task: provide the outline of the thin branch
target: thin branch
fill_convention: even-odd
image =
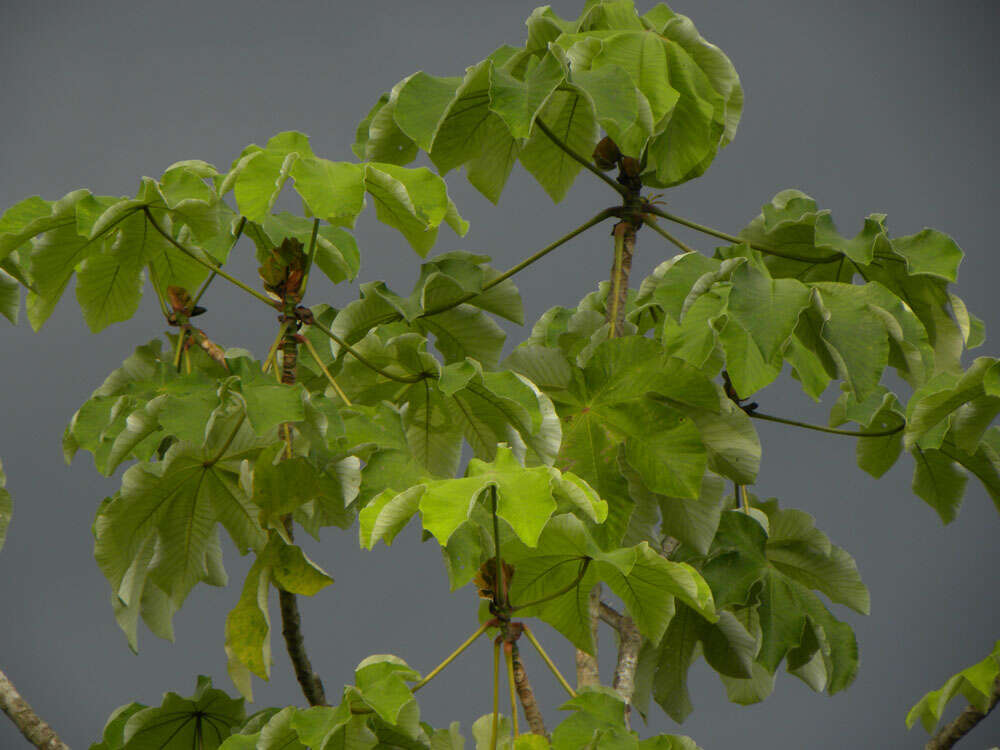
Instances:
[[[946,725],[933,737],[925,744],[925,750],[947,750],[951,748],[989,714],[1000,702],[1000,676],[994,683],[992,694],[987,710],[983,712],[970,705],[953,721]]]
[[[214,270],[201,286],[201,288],[196,294],[192,302],[192,307],[196,306],[217,274]],[[244,230],[246,222],[246,217],[241,217],[236,230],[233,241],[230,245],[229,250],[230,254],[239,240]]]
[[[469,293],[451,302],[423,312],[418,317],[425,317],[443,312],[451,309],[470,300],[496,286],[527,267],[583,232],[601,222],[616,215],[621,211],[620,207],[610,207],[603,210],[591,219],[517,264],[484,285],[480,291]]]
[[[56,733],[32,708],[23,698],[4,673],[0,670],[0,708],[11,720],[26,739],[39,750],[69,750],[68,746],[62,742]]]
[[[275,305],[274,301],[265,295],[255,290],[236,278],[229,274],[220,267],[204,259],[178,242],[168,233],[163,230],[154,218],[148,208],[144,207],[143,209],[152,226],[171,244],[184,254],[215,273],[266,304],[273,309]]]
[[[766,254],[806,263],[813,263],[820,264],[838,261],[845,256],[841,253],[836,253],[818,258],[812,258],[784,252],[748,241],[744,239],[680,217],[662,210],[650,204],[645,204],[644,210],[655,215],[709,235],[737,244],[747,244],[752,248]]]
[[[541,131],[547,137],[559,148],[585,168],[594,174],[622,196],[626,196],[628,192],[627,188],[615,181],[599,169],[588,159],[577,152],[562,140],[551,130],[550,130],[540,118],[536,118],[535,123]]]
[[[574,580],[569,584],[555,592],[528,603],[517,605],[511,605],[507,610],[513,612],[535,606],[557,598],[575,589],[580,584],[586,573],[592,558],[587,557],[582,560],[578,573]]]
[[[643,224],[649,227],[680,249],[682,252],[689,253],[698,252],[692,248],[662,228],[655,220],[647,216],[643,216]]]
[[[386,378],[393,381],[403,383],[415,383],[425,379],[429,376],[423,373],[415,376],[405,376],[395,375],[379,367],[367,359],[343,339],[339,336],[318,322],[314,320],[308,324],[325,334],[356,359],[363,365]]]
[[[537,704],[532,687],[526,673],[523,663],[520,658],[519,651],[516,643],[511,643],[511,656],[513,667],[513,674],[514,682],[519,699],[531,732],[543,736],[547,734],[542,714]]]
[[[895,434],[903,430],[907,424],[905,420],[895,427],[878,431],[865,431],[845,430],[817,425],[766,414],[753,410],[744,410],[749,417],[756,419],[794,426],[830,434],[858,437],[882,437]]]

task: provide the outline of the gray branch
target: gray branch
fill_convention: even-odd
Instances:
[[[0,670],[0,708],[11,720],[28,741],[39,750],[69,750],[68,746],[63,743],[55,732],[32,708],[22,697],[4,673]]]

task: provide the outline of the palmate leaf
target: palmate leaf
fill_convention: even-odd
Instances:
[[[659,642],[674,612],[675,598],[689,605],[708,621],[715,621],[717,617],[710,590],[696,570],[687,564],[669,561],[654,551],[644,542],[631,547],[602,551],[582,520],[573,515],[562,514],[551,517],[534,548],[518,543],[515,539],[501,540],[503,558],[514,565],[510,596],[513,605],[522,607],[520,614],[540,617],[586,652],[593,652],[593,645],[586,615],[589,592],[601,580],[620,598],[642,634],[655,643]],[[527,605],[560,592],[565,592],[538,605]]]
[[[464,164],[470,182],[490,200],[497,201],[514,162],[518,159],[557,203],[565,194],[582,167],[542,132],[539,121],[576,153],[589,155],[599,137],[598,127],[604,128],[627,156],[644,157],[643,182],[661,187],[677,184],[705,172],[718,150],[732,139],[742,108],[742,92],[736,72],[724,54],[701,38],[689,20],[661,6],[640,19],[630,1],[590,5],[576,21],[563,20],[547,8],[538,9],[528,20],[528,39],[523,48],[502,47],[459,77],[439,78],[421,72],[409,76],[384,95],[358,127],[354,151],[360,157],[398,164],[410,163],[419,149],[427,152],[442,174]]]
[[[307,136],[293,130],[274,135],[264,148],[254,145],[247,147],[219,183],[219,193],[224,194],[232,187],[242,215],[259,224],[268,223],[275,202],[288,181],[293,179],[295,189],[311,214],[324,220],[334,227],[352,227],[364,206],[366,193],[374,199],[378,219],[401,232],[417,253],[424,256],[435,242],[439,226],[445,222],[460,236],[466,233],[468,225],[459,215],[442,180],[425,168],[411,169],[392,163],[373,161],[362,164],[329,161],[318,157],[313,153]],[[350,242],[344,236],[333,233],[342,244]]]
[[[28,299],[29,322],[37,330],[50,315],[74,273],[78,272],[77,296],[87,322],[94,332],[131,317],[137,308],[142,291],[144,266],[153,269],[161,294],[170,284],[192,288],[207,276],[208,270],[175,248],[149,223],[147,212],[153,216],[160,228],[198,254],[207,251],[212,259],[223,262],[230,243],[233,213],[205,181],[216,172],[206,164],[190,162],[171,166],[158,181],[144,178],[134,199],[94,196],[85,190],[74,191],[53,204],[33,197],[6,212],[0,226],[0,258],[29,256],[28,273],[33,290]]]
[[[882,385],[862,402],[858,401],[845,385],[844,390],[831,410],[830,425],[836,427],[852,420],[866,431],[874,432],[891,430],[903,425],[905,418],[897,397]],[[903,451],[903,431],[899,430],[888,435],[858,438],[856,453],[858,466],[874,477],[879,478],[892,467]]]
[[[932,734],[940,721],[947,704],[961,692],[965,700],[981,712],[987,713],[993,696],[995,681],[1000,674],[1000,641],[997,640],[991,653],[982,661],[965,669],[949,678],[940,689],[925,694],[911,709],[906,716],[906,725],[909,730],[919,719],[927,733]]]
[[[259,448],[259,443],[241,410],[221,406],[209,424],[204,445],[177,441],[158,463],[135,465],[125,472],[120,494],[102,504],[94,523],[95,558],[112,587],[112,599],[118,620],[135,650],[137,618],[140,614],[154,632],[170,638],[172,613],[181,606],[191,588],[200,581],[223,586],[226,580],[222,564],[216,524],[221,523],[241,550],[260,549],[266,538],[257,520],[255,507],[238,481],[239,461]]]
[[[139,703],[123,707],[113,714],[106,727],[103,745],[109,750],[190,750],[194,748],[216,750],[238,725],[243,722],[245,714],[243,699],[232,699],[223,691],[213,688],[209,677],[199,676],[194,694],[186,699],[172,692],[165,693],[163,703],[157,707],[141,707]],[[105,750],[99,743],[91,749]],[[120,736],[122,744],[115,744]]]
[[[318,229],[313,263],[335,284],[356,278],[360,265],[360,254],[354,236],[344,228],[322,224]],[[270,214],[264,217],[261,223],[249,222],[244,232],[256,242],[259,260],[261,255],[280,245],[285,238],[294,238],[300,241],[304,247],[308,247],[311,239],[313,221],[285,212],[276,215]]]
[[[555,465],[574,472],[590,483],[609,504],[610,523],[600,533],[610,546],[617,546],[623,535],[634,505],[618,466],[620,448],[622,459],[643,478],[643,482],[653,491],[675,497],[697,498],[708,458],[700,434],[690,419],[672,406],[652,398],[650,394],[671,393],[677,401],[706,409],[719,409],[717,390],[704,376],[678,360],[664,358],[656,341],[631,335],[598,344],[580,375],[549,390],[562,422],[563,437]],[[511,363],[540,374],[531,361],[539,356],[525,350]]]
[[[723,514],[710,557],[703,570],[720,607],[756,607],[762,634],[761,649],[756,659],[771,675],[786,656],[788,669],[794,674],[820,653],[820,658],[810,666],[820,674],[802,678],[813,688],[834,693],[851,684],[857,669],[857,645],[850,627],[834,618],[811,590],[820,590],[833,601],[842,603],[862,613],[868,612],[868,592],[860,580],[853,560],[813,527],[811,518],[799,511],[779,510],[775,502],[762,505],[772,527],[770,539],[757,521],[739,511],[728,511]]]
[[[239,601],[226,619],[226,647],[229,674],[240,693],[248,700],[252,700],[251,672],[264,680],[269,679],[271,662],[268,597],[271,585],[293,594],[311,596],[333,583],[333,579],[304,555],[299,547],[284,542],[278,534],[271,534],[267,544],[258,554],[247,575]]]

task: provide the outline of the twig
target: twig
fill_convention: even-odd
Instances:
[[[23,698],[4,673],[0,670],[0,708],[11,720],[26,739],[39,750],[69,750],[68,746],[62,742],[56,733],[32,708]]]
[[[511,659],[512,657],[514,683],[527,721],[532,733],[543,736],[547,734],[542,714],[537,704],[532,687],[528,679],[523,663],[520,658],[519,651],[516,643],[512,643]]]
[[[947,750],[951,748],[989,714],[997,705],[1000,700],[1000,676],[994,683],[992,694],[987,710],[983,712],[970,705],[953,721],[941,728],[937,734],[929,740],[925,746],[925,750]]]

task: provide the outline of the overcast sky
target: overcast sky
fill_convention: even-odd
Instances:
[[[349,160],[355,125],[381,93],[413,70],[455,76],[503,43],[521,44],[532,3],[467,0],[266,3],[255,0],[77,3],[6,0],[0,4],[0,210],[33,193],[52,200],[79,186],[104,194],[132,195],[142,175],[156,176],[175,160],[200,157],[225,169],[244,146],[291,128],[308,133],[319,156]],[[666,195],[674,212],[736,232],[779,190],[797,186],[831,209],[842,233],[853,234],[870,212],[885,212],[893,234],[909,234],[929,226],[951,234],[967,253],[957,291],[993,331],[1000,322],[1000,257],[993,234],[997,212],[997,39],[1000,11],[992,0],[975,1],[688,0],[675,6],[730,55],[743,79],[747,107],[735,140],[703,177]],[[164,690],[190,693],[200,672],[235,693],[226,675],[223,626],[251,560],[226,549],[229,588],[197,587],[176,619],[176,644],[140,630],[140,654],[132,655],[112,616],[108,587],[93,561],[90,527],[97,504],[118,485],[97,475],[87,454],[65,467],[59,441],[71,414],[136,345],[162,334],[162,320],[151,297],[132,321],[91,336],[70,291],[39,335],[0,320],[0,450],[16,510],[0,560],[0,667],[72,747],[88,748],[113,708],[133,700],[157,705]],[[1000,519],[982,487],[972,480],[959,519],[947,527],[909,490],[912,463],[907,457],[877,483],[855,467],[853,440],[757,422],[765,452],[757,493],[810,512],[830,538],[853,554],[872,593],[871,617],[836,609],[857,631],[863,661],[856,683],[830,699],[781,671],[773,697],[753,708],[728,704],[721,683],[702,663],[692,670],[693,715],[679,728],[657,711],[647,731],[689,733],[703,748],[889,748],[922,746],[927,736],[918,728],[907,734],[902,720],[911,704],[954,672],[983,658],[1000,635]],[[359,552],[355,533],[331,529],[305,549],[337,582],[301,608],[314,665],[334,698],[364,655],[395,652],[419,670],[430,669],[477,625],[471,588],[449,595],[438,548],[410,530],[390,549]],[[485,251],[504,269],[613,202],[604,186],[585,174],[559,207],[518,167],[497,208],[471,189],[460,172],[449,176],[451,192],[473,229],[461,241],[443,230],[437,249]],[[529,321],[554,304],[572,305],[608,274],[609,241],[595,229],[517,278]],[[460,719],[464,730],[489,708],[490,649],[483,644],[463,657],[420,696],[424,718],[439,727]],[[205,321],[217,341],[264,354],[275,321],[216,283]],[[419,261],[397,235],[377,224],[369,210],[358,224],[363,281],[381,279],[407,292]],[[825,423],[830,401],[816,407],[786,379],[756,398],[769,411]],[[256,686],[256,708],[302,701],[278,637],[272,682]],[[642,233],[635,266],[637,279],[673,253],[656,235]],[[561,695],[530,655],[527,665],[552,726]],[[1000,743],[999,711],[961,745],[979,749]],[[358,295],[355,286],[315,287],[338,307]],[[540,627],[564,668],[572,668],[571,650]],[[0,749],[24,745],[11,724],[0,722]],[[245,243],[232,268],[252,280],[251,248]],[[558,0],[555,11],[575,18],[582,2]],[[684,239],[710,253],[712,242],[686,234]],[[526,333],[509,327],[513,344]],[[606,662],[614,643],[604,635]],[[982,353],[998,353],[993,339]]]

